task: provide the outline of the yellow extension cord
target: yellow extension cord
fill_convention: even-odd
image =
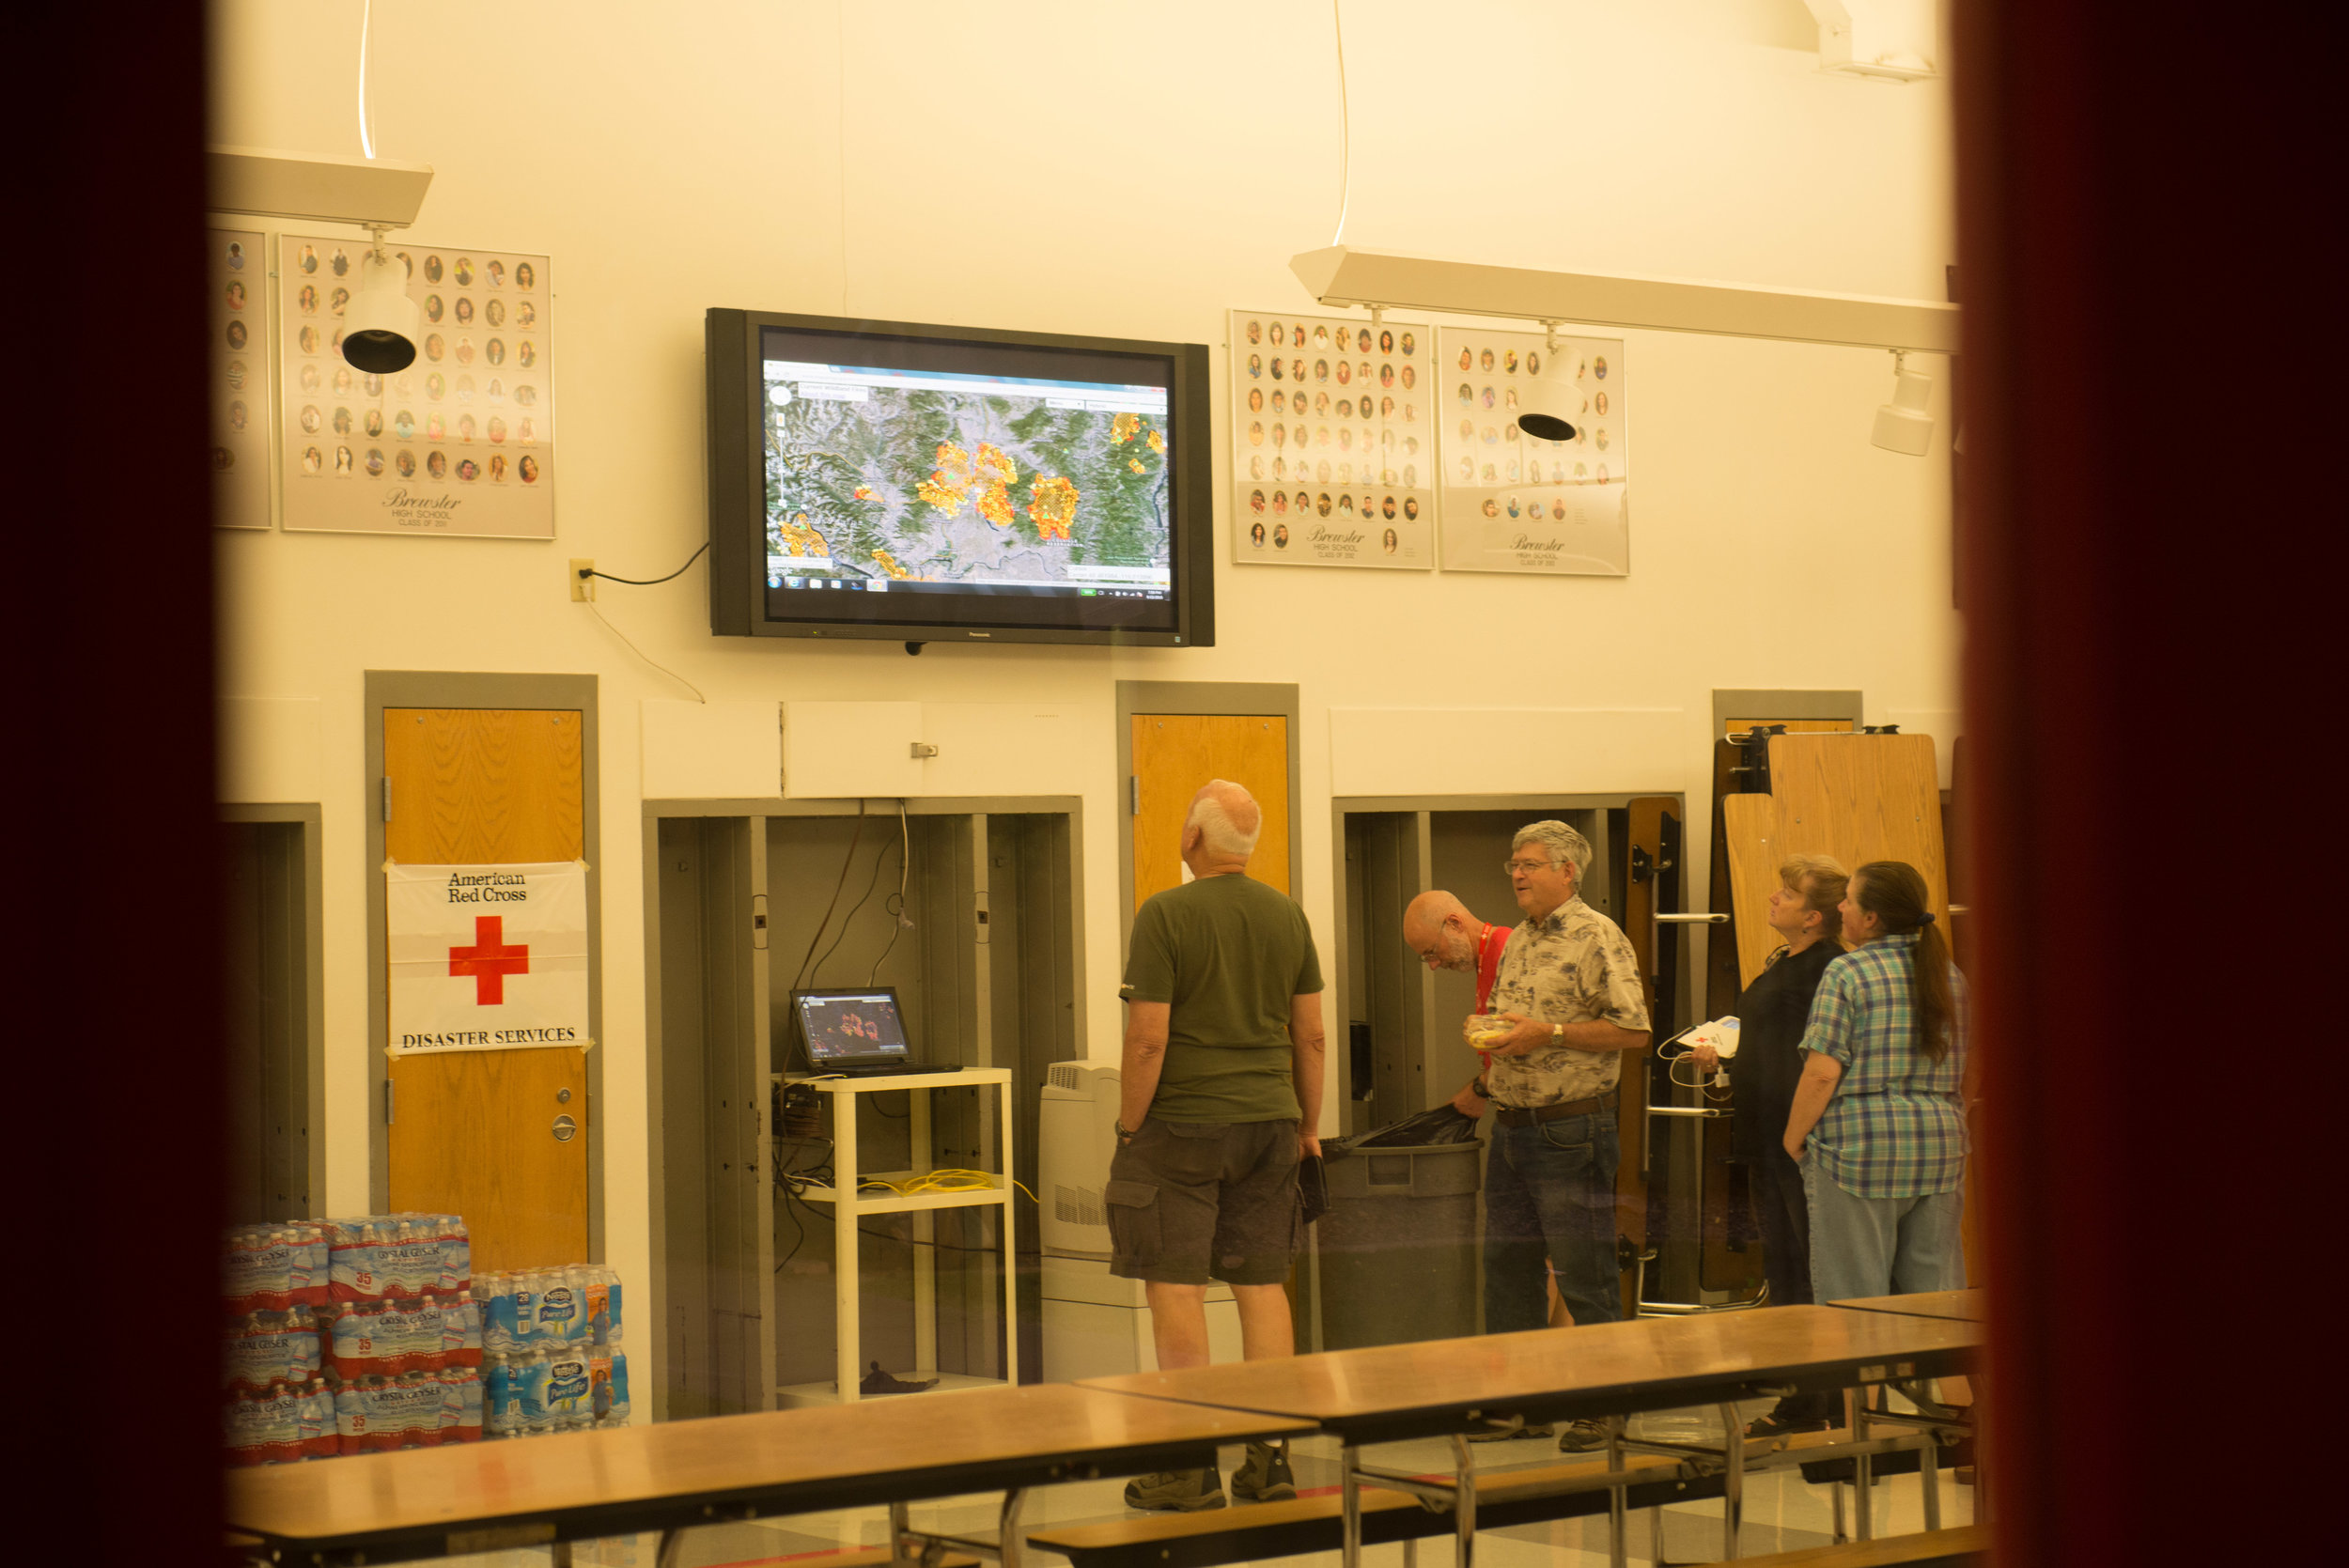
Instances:
[[[935,1170],[898,1183],[876,1177],[861,1178],[858,1188],[879,1188],[906,1197],[920,1194],[994,1189],[1001,1180],[1007,1180],[1032,1202],[1036,1202],[1035,1195],[1015,1179],[982,1171],[950,1168]]]

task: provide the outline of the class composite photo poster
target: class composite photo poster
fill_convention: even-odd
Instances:
[[[210,389],[214,484],[213,520],[217,526],[266,530],[271,526],[269,456],[269,383],[271,332],[269,317],[265,236],[259,231],[208,229],[211,383]]]
[[[418,354],[409,367],[389,375],[364,374],[341,357],[342,320],[359,287],[367,241],[283,234],[279,237],[278,322],[284,527],[291,530],[544,538],[554,536],[554,449],[550,258],[455,246],[388,245],[420,312]]]
[[[1232,558],[1238,563],[1429,570],[1435,566],[1436,449],[1433,331],[1423,323],[1233,310],[1229,319],[1228,353],[1232,368]]]
[[[1437,344],[1435,416],[1442,431],[1441,565],[1444,570],[1620,576],[1629,573],[1627,489],[1629,459],[1624,342],[1620,340],[1560,335],[1553,349],[1546,334],[1444,327]],[[1563,383],[1569,389],[1564,413],[1577,431],[1570,442],[1548,442],[1527,436],[1516,425],[1520,407],[1533,386]]]

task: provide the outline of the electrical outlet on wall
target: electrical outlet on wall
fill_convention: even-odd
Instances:
[[[593,558],[570,558],[569,565],[570,599],[575,602],[590,601],[595,598],[594,563]]]

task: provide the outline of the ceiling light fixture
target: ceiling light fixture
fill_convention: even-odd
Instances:
[[[1581,392],[1561,374],[1554,377],[1536,377],[1528,383],[1517,419],[1517,426],[1525,434],[1538,440],[1563,442],[1575,439],[1585,400]],[[1544,321],[1549,363],[1553,367],[1559,364],[1558,321]]]
[[[407,264],[387,254],[383,245],[386,225],[370,225],[375,239],[371,250],[361,258],[361,286],[348,306],[341,352],[347,363],[366,374],[390,374],[406,368],[414,361],[421,334],[419,309],[407,291]]]
[[[1958,350],[1958,306],[1940,303],[1664,279],[1567,272],[1408,256],[1335,245],[1295,256],[1290,267],[1315,299],[1328,306],[1444,311],[1555,322],[1662,330],[1947,354]]]
[[[1873,444],[1881,449],[1910,456],[1921,456],[1929,444],[1934,423],[1927,410],[1932,385],[1932,376],[1908,366],[1906,353],[1894,352],[1895,385],[1892,402],[1878,407],[1871,439]]]

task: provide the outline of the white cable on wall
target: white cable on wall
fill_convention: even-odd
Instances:
[[[1333,246],[1341,243],[1350,200],[1350,115],[1343,45],[1342,0],[1332,0],[1338,78],[1341,94],[1342,136],[1341,203],[1336,227],[1331,242]]]
[[[363,14],[358,79],[358,111],[360,137],[364,155],[371,161],[375,158],[368,113],[366,78],[371,15],[371,0],[363,0]]]

